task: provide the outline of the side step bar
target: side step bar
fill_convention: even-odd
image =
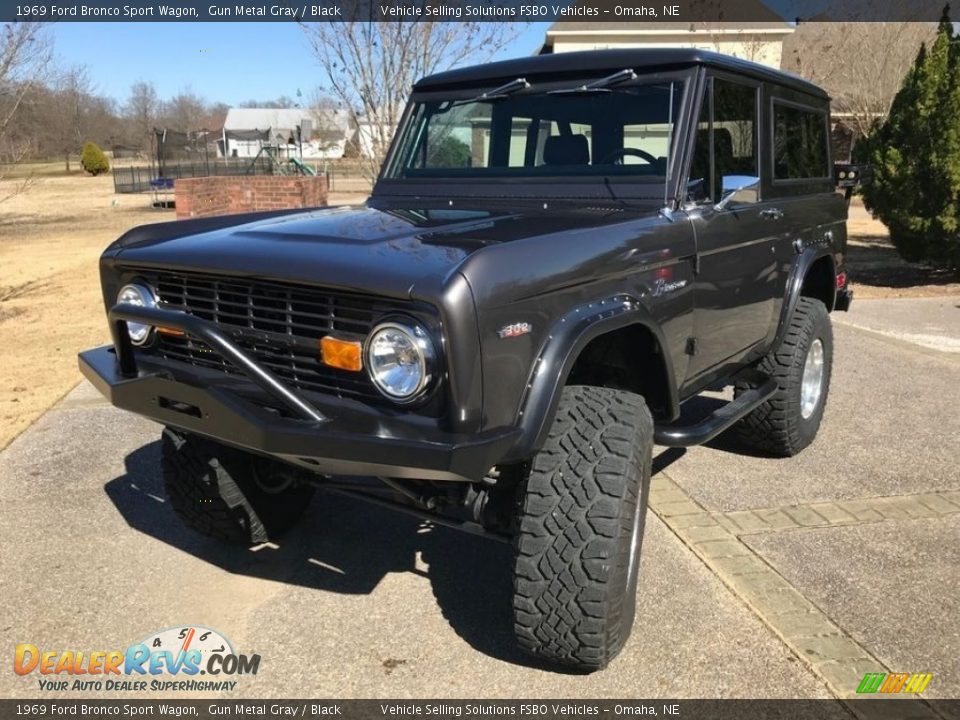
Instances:
[[[657,445],[672,447],[687,447],[703,444],[720,434],[772,396],[778,389],[776,381],[768,378],[761,386],[746,391],[730,402],[716,410],[699,423],[689,426],[655,425],[654,440]]]

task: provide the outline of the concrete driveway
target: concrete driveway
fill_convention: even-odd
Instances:
[[[0,570],[6,599],[0,647],[29,642],[48,649],[111,649],[125,647],[158,629],[193,623],[219,629],[240,651],[263,656],[259,674],[242,678],[237,697],[845,697],[853,694],[864,671],[932,672],[927,698],[960,697],[960,363],[960,355],[859,327],[858,304],[850,315],[837,317],[835,370],[831,397],[819,440],[799,457],[784,461],[749,456],[728,437],[684,453],[658,447],[639,587],[638,617],[628,647],[607,670],[588,676],[560,674],[533,666],[513,649],[509,623],[510,559],[508,546],[424,525],[410,517],[338,497],[318,493],[299,528],[277,545],[251,550],[229,548],[181,529],[166,502],[158,472],[159,426],[110,408],[89,385],[81,385],[0,455]],[[37,678],[0,672],[1,697],[40,697]]]

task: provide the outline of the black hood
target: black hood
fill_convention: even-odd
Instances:
[[[468,256],[483,248],[560,231],[624,221],[624,209],[539,207],[521,210],[485,208],[416,208],[372,205],[328,208],[256,219],[234,218],[235,224],[210,229],[201,221],[184,221],[137,229],[136,236],[126,236],[117,243],[116,263],[123,266],[205,271],[234,276],[255,276],[277,280],[296,281],[336,288],[406,298],[418,282],[429,279],[430,287],[442,286]]]

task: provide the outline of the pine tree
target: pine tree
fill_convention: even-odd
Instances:
[[[922,47],[912,68],[893,102],[888,117],[866,140],[857,155],[874,167],[874,183],[864,189],[864,204],[889,227],[892,242],[905,259],[913,261],[926,260],[943,267],[960,268],[960,45],[954,35],[947,5],[940,23],[937,37],[929,49]]]
[[[81,165],[87,172],[95,176],[100,174],[109,170],[109,163],[106,156],[96,143],[88,140],[84,145],[81,155]]]

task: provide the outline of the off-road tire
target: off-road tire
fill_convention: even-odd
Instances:
[[[778,388],[775,394],[739,422],[737,428],[740,440],[750,448],[775,456],[787,457],[795,455],[808,446],[815,438],[821,423],[828,395],[832,371],[833,339],[829,315],[823,303],[816,299],[801,297],[793,313],[785,335],[779,347],[769,353],[756,367],[761,373],[776,380]],[[824,372],[818,404],[809,418],[803,418],[801,412],[801,390],[804,368],[810,346],[818,337],[823,344],[824,358]],[[743,392],[749,385],[739,382],[737,392]]]
[[[513,613],[515,635],[521,648],[545,661],[587,672],[603,668],[618,654],[629,636],[635,613],[638,566],[650,480],[654,422],[642,397],[625,391],[589,386],[564,387],[557,413],[544,446],[532,461],[520,494],[519,525],[515,541]]]
[[[186,526],[209,537],[249,546],[276,538],[295,524],[305,510],[314,491],[310,485],[294,481],[267,492],[255,474],[279,474],[300,472],[295,468],[166,427],[162,435],[162,471],[166,491],[174,511]]]

